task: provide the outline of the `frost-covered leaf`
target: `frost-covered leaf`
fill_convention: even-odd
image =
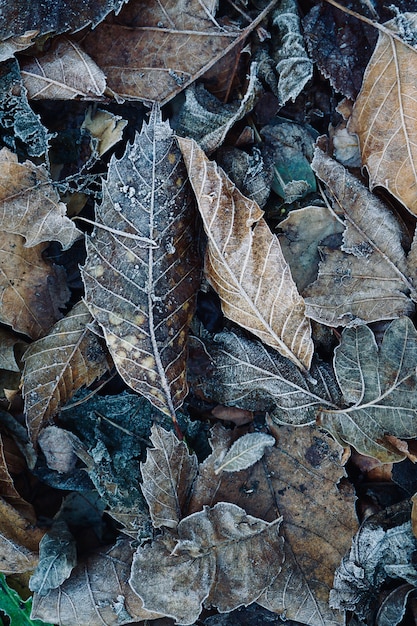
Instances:
[[[264,433],[248,433],[236,441],[222,459],[215,472],[217,474],[223,471],[230,472],[240,471],[249,467],[261,459],[266,448],[275,445],[275,439],[271,436]]]
[[[414,306],[409,297],[410,292],[415,297],[413,287],[408,275],[405,253],[402,244],[402,230],[392,211],[344,168],[317,148],[312,164],[313,169],[330,190],[336,211],[343,213],[346,225],[341,249],[332,250],[328,248],[323,251],[324,259],[320,264],[318,278],[304,293],[307,315],[320,322],[332,326],[346,326],[399,317],[413,313]]]
[[[140,466],[143,480],[141,487],[149,507],[153,525],[156,528],[164,527],[175,528],[184,514],[191,488],[197,472],[197,460],[195,455],[190,455],[185,442],[180,442],[172,431],[169,432],[155,425],[152,428],[151,441],[155,447],[147,451],[147,461]]]
[[[29,581],[29,587],[32,591],[36,591],[40,596],[45,596],[50,590],[58,588],[69,576],[76,564],[77,557],[75,540],[64,521],[59,520],[54,522],[51,528],[43,537],[39,546],[39,562]]]
[[[272,583],[279,572],[282,561],[282,539],[279,535],[280,518],[270,523],[246,514],[243,509],[231,503],[220,502],[212,508],[204,507],[202,511],[190,515],[179,522],[176,535],[164,534],[151,543],[138,548],[134,556],[130,584],[144,603],[144,607],[171,617],[182,624],[193,624],[202,610],[202,603],[216,607],[223,613],[253,602]]]
[[[313,350],[310,325],[304,313],[304,303],[298,292],[276,237],[271,232],[258,205],[241,194],[220,168],[214,162],[210,162],[194,140],[177,138],[184,155],[191,182],[196,196],[208,241],[205,265],[205,271],[208,279],[220,297],[224,314],[235,322],[247,329],[291,360],[304,371],[310,367]]]
[[[379,349],[372,331],[366,326],[343,330],[341,344],[336,348],[334,360],[335,372],[346,403],[352,406],[338,410],[326,409],[319,412],[318,423],[327,430],[343,445],[350,444],[358,451],[365,455],[374,457],[385,463],[398,461],[404,458],[404,452],[395,447],[388,435],[392,435],[397,438],[413,438],[417,436],[416,404],[417,400],[417,332],[409,318],[405,317],[392,321],[385,333]]]
[[[187,332],[193,313],[200,275],[194,231],[193,198],[184,163],[168,123],[162,122],[159,110],[155,107],[148,122],[119,161],[113,157],[110,163],[108,177],[103,183],[103,202],[97,207],[96,228],[87,241],[87,257],[82,273],[86,293],[85,300],[93,316],[103,329],[105,339],[118,371],[126,383],[149,400],[159,409],[172,416],[181,405],[187,392],[185,369]]]
[[[416,69],[417,51],[410,46],[391,36],[386,32],[379,32],[378,42],[366,70],[361,90],[355,103],[349,123],[349,131],[358,135],[360,142],[363,163],[368,171],[370,188],[380,186],[384,187],[400,201],[411,212],[417,215],[417,122],[417,104]],[[409,27],[411,31],[417,27],[417,13],[404,13],[403,18],[409,21]],[[393,20],[384,24],[388,31],[399,32]]]
[[[29,99],[69,100],[80,97],[87,99],[96,99],[103,95],[106,85],[106,79],[104,73],[96,64],[82,49],[77,42],[66,37],[62,37],[53,42],[52,48],[42,55],[21,61],[21,74]]]
[[[23,374],[23,395],[25,402],[26,421],[32,441],[36,442],[43,425],[59,412],[60,408],[83,386],[88,386],[111,368],[111,359],[99,339],[88,327],[92,320],[92,316],[83,302],[79,302],[64,318],[56,323],[46,336],[31,344],[23,356],[25,363]]]
[[[27,151],[27,155],[38,157],[44,154],[48,148],[48,135],[47,130],[42,124],[39,116],[35,114],[28,104],[27,95],[20,73],[17,61],[13,59],[0,64],[0,117],[1,141],[9,148],[14,151],[21,150]]]
[[[251,152],[228,146],[225,146],[216,152],[216,161],[229,177],[237,186],[242,193],[248,198],[255,201],[262,209],[265,205],[271,192],[271,185],[274,176],[272,158],[269,152],[264,156],[258,146],[253,146]]]
[[[34,41],[36,37],[40,32],[36,30],[29,30],[20,36],[14,37],[9,37],[5,39],[0,42],[0,63],[10,59],[14,56],[16,52],[19,52],[33,45]]]
[[[46,170],[43,166],[36,166],[30,160],[19,164],[17,155],[4,147],[0,152],[0,226],[3,231],[23,236],[26,241],[25,246],[32,247],[43,242],[59,241],[64,249],[68,249],[81,234],[73,222],[66,215],[66,206],[60,201],[59,196],[50,179]]]

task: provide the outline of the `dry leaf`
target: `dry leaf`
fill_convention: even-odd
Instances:
[[[275,443],[275,439],[271,436],[264,433],[249,433],[237,439],[222,459],[216,468],[215,473],[217,475],[224,471],[229,472],[234,472],[246,469],[261,459],[267,447],[272,447]]]
[[[94,139],[98,143],[97,152],[100,157],[122,139],[124,129],[128,123],[122,117],[100,109],[93,111],[91,106],[87,111],[83,122],[81,126],[81,130],[86,130]]]
[[[60,473],[69,473],[74,471],[77,461],[77,457],[74,451],[74,445],[72,433],[56,426],[48,426],[42,430],[38,440],[40,448],[45,457],[46,463],[49,468]]]
[[[185,369],[187,332],[193,313],[200,272],[196,255],[192,195],[182,158],[168,123],[162,122],[159,109],[154,108],[148,125],[144,124],[141,132],[120,161],[112,158],[107,179],[103,183],[103,202],[97,209],[97,226],[87,241],[87,259],[82,271],[86,292],[86,304],[103,329],[106,341],[119,373],[128,385],[151,401],[154,405],[168,415],[175,416],[175,411],[182,403],[187,392]]]
[[[307,314],[316,321],[332,326],[347,326],[387,319],[391,319],[413,313],[414,307],[409,298],[410,291],[415,298],[413,286],[409,279],[405,254],[401,243],[402,235],[401,227],[391,211],[375,196],[371,193],[341,165],[316,148],[312,166],[317,175],[328,185],[337,212],[343,212],[346,226],[341,250],[325,250],[317,281],[304,291]]]
[[[336,375],[346,404],[352,405],[345,409],[320,411],[318,415],[318,423],[332,434],[342,445],[351,444],[360,453],[377,458],[382,462],[397,462],[405,458],[404,452],[393,445],[393,439],[388,439],[387,434],[400,438],[412,438],[417,436],[416,418],[417,368],[417,332],[409,318],[404,317],[393,321],[386,330],[379,350],[372,331],[366,326],[343,330],[341,344],[335,349],[334,366]]]
[[[39,33],[39,30],[30,30],[17,37],[9,37],[5,39],[0,42],[0,62],[4,63],[3,62],[13,57],[17,51],[18,53],[34,44],[34,40]]]
[[[144,610],[142,603],[127,582],[129,575],[133,552],[129,539],[121,538],[114,546],[106,550],[100,549],[78,564],[74,569],[70,578],[57,589],[52,590],[45,596],[34,595],[31,619],[38,619],[63,626],[119,626],[139,620],[156,619],[159,615]]]
[[[34,526],[36,522],[36,515],[33,506],[22,497],[17,490],[11,477],[10,472],[18,474],[25,469],[25,463],[22,455],[18,456],[18,465],[12,465],[10,461],[10,441],[14,442],[4,435],[0,435],[0,496],[22,516]],[[4,423],[3,415],[2,422]]]
[[[197,472],[197,460],[195,456],[189,454],[186,444],[178,440],[172,431],[167,431],[153,424],[151,438],[154,448],[148,450],[146,463],[141,464],[141,470],[143,481],[141,486],[143,494],[148,504],[153,526],[157,528],[163,527],[176,528],[179,522],[184,516],[190,493],[191,488]]]
[[[66,206],[59,200],[59,196],[43,166],[35,166],[32,162],[18,163],[18,156],[4,147],[0,152],[0,201],[2,209],[0,216],[0,224],[3,231],[20,235],[26,239],[25,247],[32,247],[42,242],[59,241],[64,249],[68,249],[81,234],[74,224],[66,215]]]
[[[252,332],[269,345],[291,360],[304,371],[310,367],[313,350],[310,325],[305,316],[303,299],[298,293],[289,268],[282,254],[278,240],[270,231],[257,204],[243,196],[215,163],[208,160],[204,153],[193,140],[177,138],[181,147],[209,241],[206,255],[205,270],[208,278],[220,297],[224,314],[235,322]]]
[[[220,502],[212,508],[204,507],[202,511],[190,515],[179,522],[176,535],[164,534],[151,543],[138,548],[134,556],[130,584],[149,610],[160,612],[184,625],[193,624],[202,610],[202,603],[217,607],[222,614],[241,606],[253,603],[279,573],[282,560],[282,539],[278,533],[281,518],[270,523],[246,514],[243,509],[231,503]]]
[[[11,326],[18,332],[25,334],[34,339],[46,334],[52,325],[62,316],[60,308],[64,306],[69,297],[69,291],[67,286],[65,272],[62,267],[47,263],[41,255],[47,246],[43,243],[31,248],[24,247],[24,238],[3,231],[0,235],[0,321]]]
[[[55,41],[51,50],[44,54],[21,62],[21,73],[24,84],[27,90],[29,99],[69,100],[79,97],[87,99],[96,99],[103,95],[106,85],[105,74],[87,54],[80,48],[79,44],[63,36]]]
[[[88,386],[111,368],[111,360],[102,344],[88,326],[92,321],[92,317],[84,303],[80,301],[63,319],[56,323],[46,336],[31,344],[23,356],[25,363],[23,375],[23,393],[28,431],[33,443],[37,441],[40,431],[47,421],[57,414],[62,406],[83,386]]]
[[[370,188],[378,186],[384,187],[400,201],[411,212],[417,215],[417,174],[416,170],[417,154],[417,133],[416,129],[417,109],[417,89],[414,81],[417,53],[411,47],[392,37],[386,32],[379,32],[378,42],[366,70],[361,90],[355,103],[348,127],[349,131],[358,135],[361,147],[362,160],[368,171]],[[405,13],[404,18],[409,21],[410,28],[417,28],[417,13]],[[394,20],[383,25],[397,33]]]
[[[16,372],[20,372],[20,368],[16,360],[15,347],[20,353],[19,357],[22,354],[21,350],[27,345],[18,335],[5,328],[0,328],[0,357],[1,369]]]

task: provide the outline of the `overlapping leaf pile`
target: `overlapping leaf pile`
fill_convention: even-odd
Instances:
[[[295,0],[274,0],[265,6],[225,7],[216,16],[216,2],[128,0],[85,4],[77,16],[72,2],[45,15],[42,4],[30,16],[19,5],[0,14],[0,77],[0,323],[0,570],[5,574],[30,574],[29,589],[34,592],[32,617],[62,626],[133,623],[226,625],[251,605],[299,626],[393,626],[415,610],[417,513],[414,504],[400,500],[417,493],[417,479],[398,478],[402,467],[417,460],[417,332],[415,324],[417,250],[416,101],[417,17],[403,8],[381,9],[378,40],[370,20],[354,13],[371,9],[353,1],[349,11],[312,2],[302,27]],[[367,488],[375,465],[392,487],[393,496]],[[45,483],[48,496],[61,498],[49,508],[27,499]],[[359,498],[362,525],[358,531],[352,479],[358,488]],[[330,87],[354,101],[340,101],[337,116]],[[6,614],[13,596],[3,582],[4,593]],[[102,109],[84,107],[82,100],[98,100]],[[312,70],[314,62],[327,81],[319,83]],[[363,164],[368,180],[351,164]],[[317,137],[331,123],[328,137]],[[375,45],[373,55],[359,51]],[[348,472],[342,467],[352,453]]]

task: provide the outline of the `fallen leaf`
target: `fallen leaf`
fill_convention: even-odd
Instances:
[[[83,122],[81,126],[81,131],[85,130],[98,142],[97,152],[100,157],[122,139],[123,131],[128,122],[120,116],[100,109],[93,111],[91,106],[87,111]]]
[[[0,152],[0,201],[2,208],[0,216],[0,223],[2,230],[24,237],[26,241],[25,246],[32,247],[44,242],[59,241],[64,249],[68,249],[81,234],[74,224],[66,215],[66,207],[59,199],[59,195],[53,186],[46,169],[42,166],[37,166],[29,161],[18,163],[18,157],[7,148],[3,148]]]
[[[107,179],[103,183],[103,202],[97,209],[97,226],[87,241],[87,260],[81,272],[86,291],[86,303],[93,316],[103,329],[106,342],[119,373],[130,387],[143,395],[158,408],[175,419],[175,412],[182,404],[187,392],[185,365],[188,327],[194,312],[194,306],[200,273],[195,244],[192,197],[185,167],[168,123],[162,122],[159,109],[154,108],[150,119],[120,161],[112,158]]]
[[[223,613],[254,602],[279,573],[282,560],[282,538],[278,535],[281,518],[269,523],[249,515],[241,508],[232,503],[220,502],[212,508],[205,506],[202,511],[190,515],[179,522],[176,535],[164,534],[150,544],[138,548],[133,559],[130,584],[149,609],[171,617],[183,625],[192,624],[197,620],[202,609],[202,603],[216,607]]]
[[[304,313],[304,303],[296,288],[288,266],[282,254],[278,240],[270,231],[257,204],[243,196],[215,163],[208,160],[204,153],[193,140],[178,138],[202,217],[205,231],[209,239],[205,263],[206,275],[222,302],[222,308],[225,315],[257,336],[292,361],[304,371],[310,367],[313,350],[310,325]]]
[[[413,313],[414,307],[408,296],[416,297],[413,286],[409,278],[405,253],[401,243],[402,229],[392,212],[374,195],[342,166],[316,148],[312,165],[313,169],[330,190],[336,212],[343,214],[346,226],[343,236],[343,243],[340,250],[323,250],[324,258],[320,265],[318,279],[304,291],[307,315],[321,323],[333,326],[347,326],[394,318]]]
[[[18,360],[20,361],[22,351],[27,344],[16,334],[5,328],[0,328],[0,358],[1,368],[13,372],[20,372],[20,367],[16,360],[16,351],[19,356]]]
[[[179,522],[184,516],[190,493],[191,488],[197,472],[197,460],[195,456],[189,454],[186,444],[177,439],[172,431],[167,431],[153,424],[151,438],[154,448],[148,450],[146,462],[141,464],[142,482],[142,492],[148,504],[153,526],[157,528],[163,527],[176,528]]]
[[[45,596],[34,594],[31,618],[46,621],[63,626],[102,626],[119,626],[130,623],[136,620],[151,620],[161,616],[145,610],[140,599],[132,590],[127,581],[129,576],[133,552],[131,545],[131,539],[120,538],[115,545],[107,549],[102,548],[89,556],[86,560],[80,562],[74,569],[70,578],[63,583],[58,589],[53,589]]]
[[[56,426],[47,426],[41,432],[38,440],[39,446],[45,458],[47,466],[53,470],[62,473],[69,473],[74,471],[78,459],[73,450],[73,439],[70,433],[63,429]]]
[[[21,75],[28,94],[28,98],[32,100],[44,99],[55,100],[69,100],[80,97],[86,99],[96,99],[103,95],[106,85],[105,74],[96,64],[82,49],[78,43],[66,37],[62,37],[54,41],[51,49],[44,54],[21,62]]]
[[[64,306],[69,297],[69,291],[67,285],[65,272],[62,267],[48,263],[43,259],[42,254],[47,245],[42,243],[30,248],[24,247],[24,241],[21,236],[8,233],[3,231],[0,236],[0,297],[1,301],[0,316],[0,321],[11,326],[15,330],[35,339],[46,334],[52,326],[62,315],[60,308]]]
[[[384,463],[397,462],[405,458],[405,454],[388,439],[386,435],[393,435],[398,438],[411,438],[417,436],[416,423],[416,405],[417,382],[416,372],[417,360],[417,332],[409,318],[404,317],[392,322],[386,330],[379,349],[372,331],[366,326],[343,330],[341,343],[335,350],[334,365],[335,371],[345,402],[350,407],[337,410],[325,409],[318,412],[318,423],[327,430],[343,445],[350,444],[360,453],[374,457]]]
[[[398,32],[394,20],[384,23],[387,30],[379,33],[377,45],[367,67],[360,92],[354,106],[348,129],[359,136],[363,163],[369,174],[369,183],[371,190],[378,186],[384,187],[412,213],[417,214],[417,173],[416,169],[417,155],[417,135],[416,130],[417,108],[417,90],[413,78],[415,73],[416,51],[412,47],[389,35],[387,31]],[[417,13],[405,13],[404,16],[412,28],[417,26]]]
[[[218,405],[211,410],[211,414],[214,418],[219,419],[223,421],[227,421],[232,422],[237,426],[245,425],[252,422],[254,418],[254,415],[252,411],[249,411],[235,407],[229,407],[221,405]]]
[[[88,327],[92,320],[92,316],[83,302],[79,302],[67,315],[53,326],[47,335],[31,344],[22,357],[25,362],[23,374],[23,395],[25,403],[26,422],[32,442],[36,443],[40,432],[47,421],[56,415],[64,404],[83,386],[89,386],[111,368],[111,360],[100,340]]]
[[[13,57],[16,53],[21,51],[33,45],[34,40],[39,33],[39,30],[29,30],[20,36],[14,37],[9,37],[5,39],[0,42],[0,62],[3,62]]]
[[[249,433],[237,439],[222,459],[220,463],[216,468],[215,473],[217,475],[224,471],[229,472],[234,472],[246,469],[261,459],[265,451],[265,449],[275,444],[275,439],[271,436],[264,433]]]
[[[408,599],[410,595],[415,596],[415,585],[409,584],[404,584],[389,593],[379,608],[376,618],[376,622],[377,626],[398,626],[404,617],[406,612]]]
[[[30,617],[32,606],[32,597],[30,596],[27,600],[23,600],[16,591],[7,584],[5,575],[1,573],[0,577],[1,611],[10,619],[10,626],[23,626],[27,624],[27,626],[52,626],[54,625],[32,621]]]

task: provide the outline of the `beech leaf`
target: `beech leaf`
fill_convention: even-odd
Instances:
[[[185,443],[179,441],[172,431],[167,431],[153,424],[151,438],[154,448],[147,451],[147,461],[141,465],[141,470],[143,481],[141,486],[143,494],[149,506],[152,523],[155,528],[163,527],[176,528],[180,520],[183,516],[193,482],[197,472],[197,460],[195,455],[190,455]]]
[[[86,303],[93,316],[103,329],[105,339],[118,371],[128,385],[143,395],[162,411],[172,416],[182,403],[187,392],[185,369],[187,331],[193,314],[200,273],[195,250],[193,199],[184,164],[168,123],[162,122],[159,109],[154,108],[148,122],[119,162],[113,157],[110,163],[108,177],[103,183],[103,202],[97,209],[97,226],[87,241],[87,260],[81,272],[86,291]]]
[[[272,234],[263,217],[263,213],[257,204],[243,196],[221,169],[214,162],[210,162],[194,140],[178,138],[203,220],[204,228],[209,240],[205,263],[205,270],[208,279],[220,297],[224,314],[232,320],[250,331],[291,360],[304,371],[310,367],[313,350],[310,325],[304,313],[304,302],[298,292],[276,237]]]
[[[220,502],[212,508],[205,506],[202,511],[190,515],[179,522],[176,535],[165,534],[159,537],[152,543],[138,548],[133,559],[130,585],[144,602],[144,607],[171,617],[183,625],[193,624],[198,618],[203,602],[216,607],[223,613],[253,602],[278,575],[282,561],[282,539],[278,533],[281,518],[270,523],[246,514],[243,509],[231,503]]]
[[[401,461],[405,456],[404,452],[395,447],[388,435],[392,435],[397,438],[412,438],[417,436],[416,416],[417,388],[417,332],[409,318],[405,317],[392,321],[385,333],[379,349],[372,332],[367,326],[343,330],[341,344],[335,349],[334,366],[336,375],[346,403],[352,405],[347,408],[338,410],[326,409],[319,412],[318,423],[332,434],[342,445],[351,444],[356,450],[365,455],[374,457],[384,463]]]
[[[92,317],[84,303],[80,301],[63,319],[57,322],[46,336],[31,344],[23,356],[25,363],[23,375],[23,395],[25,403],[26,421],[31,439],[35,443],[44,424],[59,412],[61,407],[83,386],[88,386],[111,368],[111,360],[97,336],[87,327],[92,321]]]
[[[221,463],[215,470],[216,475],[223,471],[230,472],[235,472],[249,467],[261,459],[266,448],[275,445],[275,439],[271,436],[264,433],[248,433],[237,440],[231,447],[221,461]]]
[[[55,521],[52,527],[42,538],[39,547],[39,562],[34,572],[29,581],[29,587],[31,591],[36,591],[39,595],[44,596],[52,589],[58,588],[69,576],[76,563],[76,547],[75,540],[64,521]]]
[[[389,35],[389,31],[398,32],[394,20],[384,24],[387,30],[379,33],[377,45],[367,67],[360,92],[353,109],[348,128],[359,137],[363,163],[368,170],[370,189],[380,185],[385,188],[401,202],[411,212],[417,215],[417,172],[416,168],[417,156],[417,91],[414,80],[417,52],[412,47]],[[409,28],[415,29],[417,25],[417,13],[405,13],[403,17],[409,22]]]

